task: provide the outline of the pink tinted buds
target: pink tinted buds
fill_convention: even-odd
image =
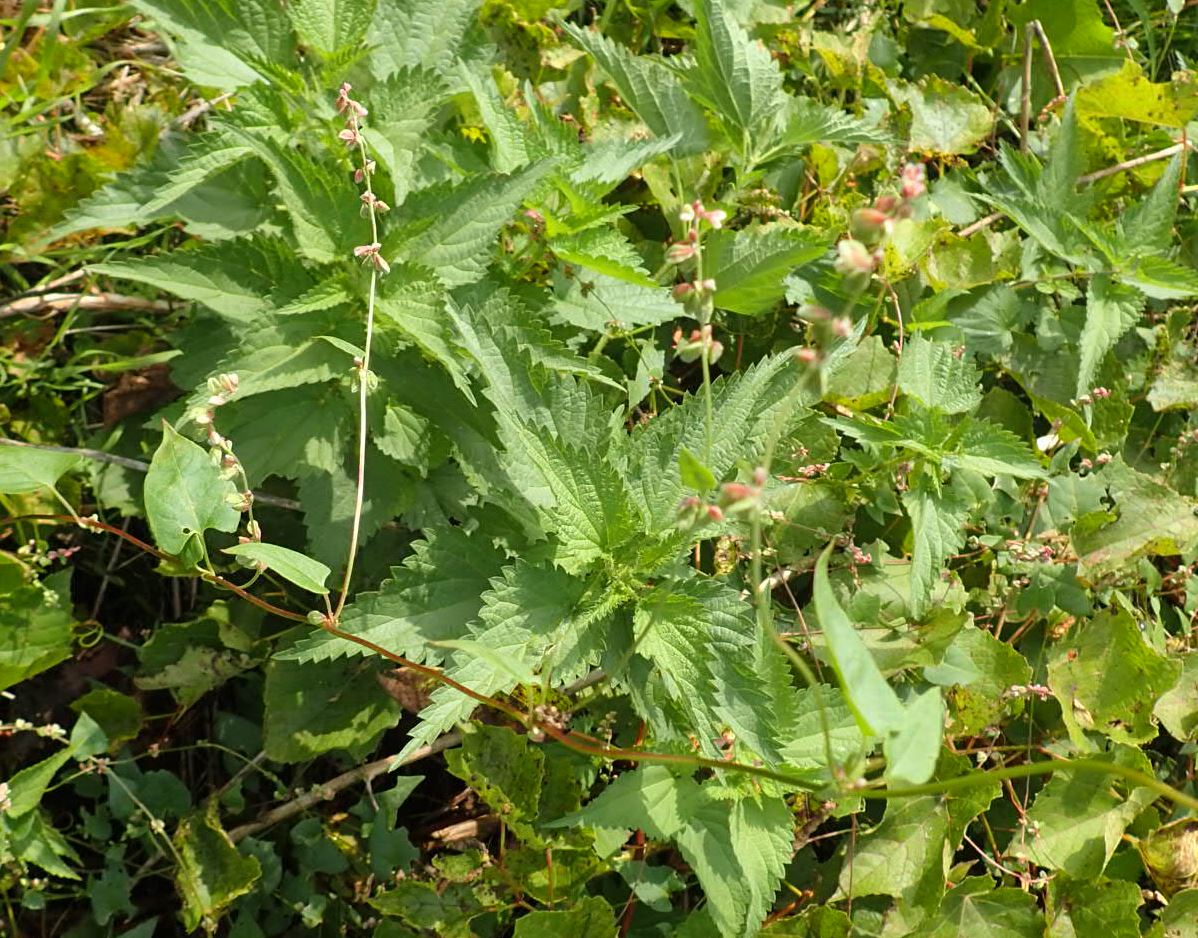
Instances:
[[[713,229],[720,229],[727,217],[726,212],[720,209],[715,209],[704,213],[704,217]]]
[[[339,113],[344,113],[349,110],[356,117],[364,117],[368,112],[360,103],[350,98],[349,93],[353,86],[346,82],[339,87],[336,99],[336,108]]]
[[[682,299],[694,291],[695,288],[693,284],[685,282],[676,285],[672,292],[675,299]]]
[[[372,175],[375,171],[376,165],[375,161],[368,159],[363,167],[356,169],[354,173],[354,179],[355,183],[361,184],[367,175]]]
[[[364,217],[372,210],[378,214],[384,214],[390,210],[390,206],[371,192],[367,191],[361,194],[360,199],[363,204],[362,211]]]
[[[680,242],[672,245],[666,251],[666,259],[668,263],[675,264],[679,264],[695,256],[695,248],[693,244],[686,242]]]
[[[848,238],[839,242],[837,246],[838,256],[834,266],[839,272],[846,275],[863,274],[871,274],[876,265],[876,260],[865,244],[853,238]]]
[[[886,225],[890,218],[886,213],[876,208],[865,207],[857,209],[852,213],[850,225],[854,237],[864,240],[872,239],[884,231]]]
[[[347,146],[354,147],[360,143],[361,137],[355,129],[347,128],[339,132],[338,138],[347,144]]]
[[[917,198],[926,192],[926,170],[923,164],[915,163],[908,163],[903,167],[900,177],[900,193],[903,199],[911,200]]]
[[[683,332],[681,328],[677,329],[674,334],[674,349],[681,360],[688,363],[698,360],[706,352],[708,363],[715,363],[723,353],[723,344],[712,337],[711,325],[707,325],[702,329],[693,329],[688,339],[683,339]]]
[[[375,242],[370,244],[358,246],[353,249],[354,256],[373,266],[377,270],[383,273],[389,273],[389,265],[381,255],[381,244]]]

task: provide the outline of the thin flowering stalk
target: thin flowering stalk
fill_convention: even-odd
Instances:
[[[368,435],[367,404],[377,285],[380,273],[387,273],[389,268],[381,253],[377,215],[387,207],[375,195],[372,188],[372,175],[375,163],[368,156],[360,120],[368,113],[363,106],[349,97],[350,85],[344,82],[337,94],[337,110],[347,116],[347,126],[338,137],[356,149],[361,162],[354,175],[355,180],[364,185],[364,192],[360,198],[371,228],[370,244],[354,248],[354,256],[370,264],[370,275],[363,357],[357,362],[358,371],[359,437],[355,500],[348,551],[343,579],[337,602],[331,613],[332,622],[338,621],[347,601],[357,554],[364,502],[365,468]]]

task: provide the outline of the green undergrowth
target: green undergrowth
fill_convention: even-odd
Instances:
[[[1152,936],[1192,936],[1198,916],[1198,417],[1195,25],[1183,3],[1028,0],[1021,2],[564,4],[494,0],[134,0],[130,4],[25,3],[4,23],[0,173],[5,200],[0,559],[0,891],[13,934],[111,935],[634,936]]]

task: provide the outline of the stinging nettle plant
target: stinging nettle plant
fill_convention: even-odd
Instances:
[[[291,832],[317,870],[336,875],[342,861],[314,854],[323,840],[365,866],[336,923],[378,935],[439,934],[952,934],[974,907],[1002,908],[1013,935],[1084,931],[1088,903],[1140,915],[1131,862],[1170,896],[1196,884],[1178,845],[1198,801],[1175,749],[1147,750],[1161,724],[1183,745],[1194,667],[1184,613],[1139,587],[1198,544],[1192,468],[1149,466],[1147,419],[1184,421],[1160,345],[1188,341],[1174,303],[1198,295],[1198,277],[1173,248],[1186,145],[1116,213],[1097,210],[1083,141],[1106,117],[1085,84],[1046,110],[1046,124],[975,170],[965,161],[997,128],[963,140],[943,128],[987,105],[961,86],[966,102],[862,62],[852,108],[794,93],[812,67],[789,69],[720,0],[696,0],[684,21],[685,55],[574,11],[557,18],[536,76],[499,69],[476,3],[387,0],[344,4],[138,0],[195,82],[230,92],[231,108],[84,201],[53,234],[181,221],[190,238],[171,251],[92,263],[91,274],[164,291],[196,304],[176,335],[172,378],[186,394],[142,429],[158,434],[140,502],[164,576],[198,578],[219,595],[199,628],[221,670],[200,689],[255,696],[264,760],[283,768],[334,756],[364,766],[409,709],[402,749],[356,783],[446,750],[447,771],[475,791],[496,831],[459,856],[419,856],[395,824],[411,775],[359,804],[364,858],[320,824]],[[147,830],[174,869],[186,928],[283,929],[283,839],[215,797]],[[36,806],[54,773],[71,761],[134,798],[139,786],[108,766],[111,739],[88,717],[32,775],[9,782],[41,846],[21,857],[59,876],[71,854]],[[182,655],[138,679],[193,704],[194,683],[171,683]],[[56,483],[73,461],[26,467],[29,489]],[[380,675],[408,688],[403,707],[379,687]],[[849,55],[820,32],[827,63]],[[88,516],[77,524],[121,534],[114,524]]]

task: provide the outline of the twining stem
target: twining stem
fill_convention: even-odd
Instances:
[[[800,791],[811,791],[816,787],[810,777],[801,777],[759,766],[682,754],[660,753],[610,746],[579,733],[565,732],[501,700],[475,691],[432,667],[415,663],[360,636],[343,631],[327,619],[323,626],[330,634],[366,648],[395,663],[443,683],[531,728],[537,729],[561,744],[581,753],[613,761],[626,761],[673,765],[690,768],[709,768],[766,778],[789,785]],[[1198,798],[1179,791],[1147,774],[1125,766],[1094,759],[1056,759],[1048,761],[974,772],[950,779],[913,786],[873,788],[856,784],[841,785],[842,794],[874,800],[950,793],[993,782],[1070,771],[1119,777],[1148,788],[1172,803],[1198,812]],[[229,589],[268,612],[293,621],[307,621],[305,616],[279,608],[244,591],[218,575],[203,577],[215,585]],[[168,556],[127,532],[93,518],[81,518],[82,524],[120,537],[147,553],[166,561]],[[76,520],[68,516],[28,515],[13,520],[45,520],[59,523]]]

